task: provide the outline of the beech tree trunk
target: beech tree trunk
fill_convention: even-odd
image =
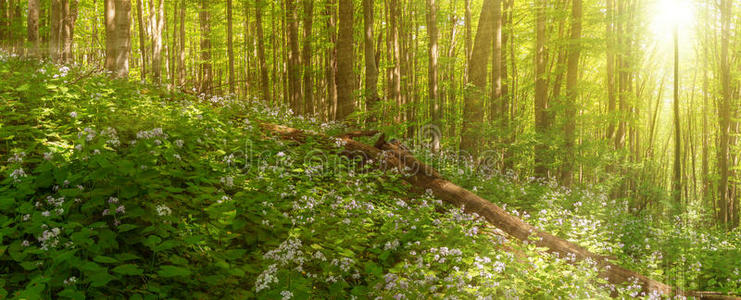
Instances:
[[[492,64],[491,85],[491,96],[489,108],[489,119],[491,123],[498,124],[503,115],[500,111],[502,98],[502,25],[502,0],[495,0],[493,10],[493,43],[491,60]]]
[[[182,86],[185,84],[186,77],[185,66],[185,55],[186,51],[185,44],[185,22],[186,4],[185,0],[182,0],[180,7],[180,22],[179,37],[180,49],[178,57],[178,73],[179,85]]]
[[[28,50],[28,55],[34,57],[39,57],[39,14],[40,0],[29,0],[28,3],[27,31],[28,35],[28,41],[29,45]]]
[[[73,59],[72,54],[72,48],[74,33],[74,28],[77,17],[78,5],[78,0],[73,0],[70,4],[70,0],[62,0],[61,5],[62,18],[61,23],[62,27],[61,34],[61,61],[66,64],[71,63]]]
[[[567,95],[568,102],[565,107],[564,146],[565,158],[563,164],[561,176],[561,181],[566,187],[571,185],[575,157],[574,153],[575,135],[575,120],[577,107],[579,107],[578,98],[579,91],[578,87],[579,69],[579,62],[581,46],[582,8],[582,0],[572,0],[571,29],[570,35],[569,52],[567,62],[567,73],[566,77]]]
[[[155,2],[150,2],[152,17],[152,37],[153,41],[152,50],[152,73],[154,82],[159,83],[161,82],[162,72],[162,59],[163,41],[162,43],[164,27],[164,0],[159,0],[155,8]]]
[[[374,23],[374,0],[363,0],[364,34],[364,57],[366,77],[365,78],[365,97],[367,110],[372,111],[377,108],[378,98],[377,84],[378,82],[378,68],[376,62],[376,52],[374,46],[374,33],[373,29]],[[369,119],[370,122],[374,122],[376,118],[373,114]]]
[[[228,76],[229,91],[230,95],[235,93],[235,79],[234,62],[233,39],[233,33],[232,10],[232,0],[227,0],[227,44],[228,62],[228,66],[229,78]]]
[[[475,158],[478,154],[480,135],[480,126],[483,121],[484,111],[484,103],[487,73],[487,65],[491,51],[492,40],[494,35],[495,0],[484,0],[479,21],[475,39],[468,68],[467,82],[471,85],[465,93],[465,99],[463,115],[463,123],[461,148],[469,152]]]
[[[720,211],[719,220],[725,227],[729,224],[731,213],[728,208],[730,203],[729,194],[729,148],[730,128],[731,124],[730,120],[731,100],[731,77],[729,55],[729,46],[732,4],[732,0],[721,0],[720,5],[721,19],[721,49],[720,58],[721,96],[718,113],[719,131],[718,164],[718,168],[720,175],[718,186],[718,199]]]
[[[111,76],[115,78],[124,78],[128,77],[129,71],[129,53],[131,49],[130,40],[130,16],[131,4],[129,0],[104,0],[106,29],[106,69],[111,72]]]
[[[211,59],[211,44],[210,15],[209,8],[210,4],[209,1],[201,0],[200,3],[199,19],[201,32],[201,42],[200,40],[201,51],[200,55],[201,60],[200,67],[200,91],[209,94],[211,93],[213,79]]]
[[[304,42],[302,51],[303,77],[303,102],[304,100],[303,110],[304,114],[310,115],[314,113],[313,93],[314,82],[313,84],[312,54],[312,43],[314,38],[312,34],[313,20],[313,0],[303,0],[304,17],[303,22],[303,28]]]
[[[441,117],[441,113],[438,89],[438,39],[437,16],[437,5],[436,0],[427,0],[427,32],[429,37],[428,52],[428,93],[429,113],[433,124],[438,124]],[[436,145],[435,150],[439,150],[436,147],[440,145]]]
[[[50,58],[54,61],[59,61],[60,57],[61,29],[62,29],[62,19],[63,15],[61,10],[62,8],[62,0],[52,0],[51,3],[50,29],[49,48],[49,54]],[[11,20],[8,17],[7,20]]]
[[[337,111],[337,120],[344,120],[353,112],[354,108],[353,91],[354,91],[353,52],[353,19],[354,13],[353,0],[339,0],[339,28],[336,48],[337,54],[337,70],[335,80],[337,87],[337,99],[338,104]]]
[[[536,34],[535,57],[535,105],[534,109],[535,115],[535,129],[538,136],[538,141],[535,146],[535,162],[534,173],[536,177],[547,177],[548,173],[546,155],[546,147],[544,143],[544,139],[549,125],[547,112],[548,108],[547,89],[548,81],[546,77],[546,67],[547,62],[545,45],[546,41],[546,18],[545,14],[546,6],[546,0],[538,0],[535,8],[536,12]]]
[[[287,25],[286,38],[288,40],[287,59],[288,93],[290,106],[295,114],[299,114],[302,113],[301,100],[301,76],[300,72],[301,68],[300,59],[298,29],[298,13],[295,0],[285,0],[286,10],[286,27]]]
[[[266,61],[264,45],[263,29],[262,16],[262,9],[265,4],[263,0],[257,0],[255,3],[255,16],[257,41],[257,50],[260,73],[260,81],[263,100],[267,103],[270,102],[271,96],[269,86],[268,75],[268,71]]]
[[[139,47],[141,58],[141,80],[145,80],[147,72],[147,62],[146,47],[144,29],[142,7],[142,0],[137,0],[136,4],[137,6],[137,19],[138,27],[139,43]]]

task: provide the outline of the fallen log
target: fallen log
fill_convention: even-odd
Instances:
[[[423,190],[431,190],[435,196],[449,203],[463,208],[466,213],[475,213],[482,217],[489,223],[523,242],[533,242],[536,246],[547,248],[549,252],[564,258],[570,257],[579,261],[588,259],[594,262],[600,270],[599,276],[614,284],[632,282],[639,283],[646,296],[652,293],[665,296],[681,295],[697,297],[703,299],[741,299],[734,296],[711,292],[703,292],[681,291],[661,282],[652,279],[610,262],[608,258],[592,253],[580,246],[540,230],[507,212],[493,203],[443,178],[437,171],[418,160],[400,144],[387,142],[384,135],[372,146],[355,141],[347,135],[335,137],[307,133],[298,129],[272,124],[260,124],[263,128],[286,139],[302,142],[309,136],[327,139],[331,143],[331,139],[340,140],[345,155],[375,160],[384,168],[394,168],[404,175],[403,179],[412,185]]]

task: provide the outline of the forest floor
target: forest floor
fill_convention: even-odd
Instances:
[[[637,284],[611,285],[596,277],[599,270],[592,264],[548,255],[534,245],[513,240],[481,220],[428,194],[418,194],[394,172],[378,170],[341,156],[343,146],[310,139],[301,144],[285,141],[257,125],[270,122],[329,135],[350,131],[344,125],[291,116],[286,110],[232,97],[199,97],[144,84],[112,80],[87,70],[0,57],[0,188],[0,298],[74,298],[127,297],[135,299],[174,298],[256,298],[267,299],[382,298],[386,299],[451,298],[597,298],[642,296]],[[703,222],[701,217],[688,217],[681,227],[629,209],[626,199],[608,199],[605,186],[588,186],[572,189],[509,172],[481,171],[470,163],[449,158],[427,157],[445,177],[491,200],[532,225],[615,260],[629,269],[685,289],[741,293],[741,231],[723,233],[699,229],[691,222]]]

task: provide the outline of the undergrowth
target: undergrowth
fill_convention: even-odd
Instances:
[[[411,190],[398,173],[377,171],[372,161],[364,164],[340,156],[341,144],[309,139],[302,144],[284,141],[258,126],[262,123],[276,123],[329,135],[347,130],[342,125],[293,116],[289,111],[254,101],[227,97],[195,96],[142,84],[114,80],[87,70],[5,57],[0,59],[0,229],[0,298],[125,298],[138,299],[175,298],[341,299],[496,298],[607,298],[611,294],[626,297],[640,296],[637,285],[611,286],[596,276],[598,270],[589,262],[574,263],[568,258],[555,258],[528,243],[510,241],[480,219],[424,193]],[[741,292],[739,234],[724,235],[647,221],[646,217],[631,215],[619,200],[608,200],[598,188],[570,191],[551,184],[520,178],[513,174],[477,174],[465,163],[440,168],[443,173],[539,227],[576,242],[598,253],[615,256],[623,264],[651,276],[667,276],[664,270],[697,264],[698,270],[685,279],[704,289]],[[665,267],[660,264],[670,245],[681,264]]]

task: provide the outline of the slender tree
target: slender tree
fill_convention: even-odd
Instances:
[[[428,93],[429,113],[433,123],[438,125],[441,114],[438,89],[438,39],[437,16],[437,5],[436,0],[427,0],[427,32],[429,37],[428,50]],[[436,150],[439,145],[436,145]]]
[[[546,177],[548,172],[546,160],[546,147],[543,140],[549,125],[547,112],[548,108],[547,89],[548,82],[546,76],[546,72],[547,56],[545,47],[546,41],[546,18],[545,14],[546,6],[546,0],[537,0],[536,13],[536,33],[535,56],[535,105],[534,109],[535,115],[535,127],[539,140],[535,147],[535,173],[536,177]]]
[[[579,62],[581,50],[582,7],[582,0],[572,0],[571,22],[569,51],[567,65],[567,75],[566,80],[568,102],[565,107],[564,144],[565,159],[561,175],[562,182],[566,187],[571,185],[575,157],[574,152],[576,120],[575,122],[577,108],[580,106],[578,100],[579,90],[578,86],[579,74]]]
[[[227,42],[228,64],[228,68],[229,78],[228,76],[229,91],[230,95],[235,93],[235,83],[234,60],[233,40],[232,4],[232,0],[227,0]]]
[[[337,72],[335,77],[335,81],[337,86],[337,96],[338,100],[337,115],[337,120],[344,120],[353,112],[354,108],[353,93],[354,89],[353,56],[353,23],[354,9],[352,0],[339,0],[339,24],[337,44],[336,48],[338,60],[337,61]]]
[[[31,56],[39,56],[39,16],[40,0],[29,0],[28,3],[27,29],[28,35],[28,45],[29,43],[28,54]]]
[[[378,78],[378,68],[376,62],[376,51],[374,47],[374,33],[373,29],[374,25],[374,0],[363,0],[364,36],[364,53],[365,71],[366,75],[365,80],[365,93],[366,105],[369,111],[375,109],[379,99],[377,90]],[[375,116],[370,116],[369,121],[375,121]]]
[[[257,0],[255,4],[255,21],[257,40],[257,48],[258,60],[260,72],[260,81],[263,100],[266,102],[270,102],[271,96],[270,92],[269,85],[268,71],[266,62],[264,44],[262,14],[262,10],[265,2],[261,0]]]
[[[313,18],[313,0],[303,0],[304,19],[303,20],[303,46],[302,53],[303,75],[303,98],[304,103],[303,110],[304,114],[313,114],[314,110],[313,87],[314,87],[313,78],[312,51],[313,34],[312,36]]]
[[[469,85],[465,93],[465,99],[463,117],[463,129],[461,147],[475,157],[478,155],[480,129],[484,114],[484,89],[486,88],[487,68],[492,42],[494,35],[494,19],[495,15],[494,10],[495,0],[484,0],[469,64],[467,78]]]
[[[199,19],[201,32],[200,51],[201,51],[200,56],[201,61],[200,64],[200,91],[208,93],[212,93],[213,73],[211,59],[211,30],[209,6],[209,2],[205,0],[201,0],[200,3]]]
[[[720,43],[721,41],[720,63],[721,95],[718,113],[719,131],[718,162],[718,168],[720,175],[718,186],[718,199],[720,211],[719,218],[720,223],[727,227],[730,220],[731,213],[729,210],[730,199],[729,194],[729,142],[731,121],[730,123],[731,99],[732,95],[731,88],[731,78],[729,54],[729,45],[731,21],[732,0],[721,0],[720,12],[721,32]]]

